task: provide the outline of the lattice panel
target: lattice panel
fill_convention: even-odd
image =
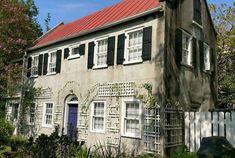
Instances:
[[[157,106],[155,107],[146,107],[144,110],[144,133],[145,149],[146,153],[151,153],[156,155],[160,155],[160,111],[159,113],[160,108]]]
[[[121,83],[107,83],[101,84],[99,85],[98,96],[103,97],[121,96],[133,96],[135,93],[135,83],[133,82],[123,82]]]

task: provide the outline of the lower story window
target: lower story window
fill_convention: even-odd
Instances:
[[[29,108],[29,123],[32,124],[35,122],[35,103],[31,104],[31,106]]]
[[[93,102],[92,113],[92,129],[90,130],[100,132],[104,132],[105,128],[105,102]]]
[[[123,120],[123,134],[124,136],[137,137],[137,138],[141,137],[141,103],[138,101],[124,101],[124,105]]]
[[[44,117],[44,121],[43,122],[45,126],[51,126],[53,121],[53,103],[47,103],[45,104]]]

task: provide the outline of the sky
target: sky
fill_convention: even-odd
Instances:
[[[90,14],[91,13],[99,10],[108,6],[110,6],[119,2],[123,0],[35,0],[36,6],[38,7],[39,11],[38,20],[43,29],[45,28],[45,24],[44,19],[46,19],[48,13],[52,14],[51,15],[51,20],[49,24],[50,28],[52,28],[61,22],[68,23],[85,16]],[[221,4],[221,0],[208,0],[208,4],[209,3]],[[223,0],[223,3],[232,4],[235,0]]]

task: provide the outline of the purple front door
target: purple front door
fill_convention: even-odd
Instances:
[[[78,104],[68,104],[69,109],[68,110],[68,114],[67,129],[67,134],[69,137],[73,139],[74,138],[76,138],[77,132],[77,119],[78,115],[77,117],[78,113]]]

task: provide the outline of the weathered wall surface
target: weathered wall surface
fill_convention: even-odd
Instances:
[[[192,109],[202,111],[206,111],[215,107],[217,95],[216,87],[217,83],[216,74],[216,69],[211,72],[200,71],[200,58],[199,47],[197,44],[197,52],[196,56],[197,66],[195,67],[190,67],[182,65],[178,66],[175,60],[175,47],[176,29],[179,28],[184,30],[189,33],[198,40],[201,40],[207,43],[212,48],[216,49],[216,36],[214,32],[206,6],[205,1],[201,0],[202,14],[202,26],[198,25],[193,22],[193,1],[189,0],[181,0],[174,2],[177,4],[173,5],[169,2],[166,2],[166,6],[165,10],[166,14],[166,34],[165,43],[166,47],[165,52],[165,80],[164,78],[168,99],[172,99],[180,102],[182,106],[189,110]],[[213,59],[216,61],[216,55],[214,51]],[[202,34],[197,32],[202,28]],[[216,63],[213,64],[216,65]]]

